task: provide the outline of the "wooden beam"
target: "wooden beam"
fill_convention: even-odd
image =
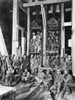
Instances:
[[[19,5],[20,9],[24,12],[26,12],[26,11],[23,7],[23,5],[21,1],[19,0]]]
[[[24,7],[34,6],[44,4],[50,4],[48,3],[52,4],[55,3],[59,3],[71,1],[72,0],[46,0],[44,1],[40,1],[27,3],[24,3],[23,6]]]
[[[75,75],[75,0],[72,0],[72,70],[74,77]]]
[[[18,0],[13,0],[13,22],[12,29],[13,27],[12,32],[12,54],[15,54],[17,57],[18,51],[18,25],[19,21],[18,16]]]
[[[46,17],[45,8],[42,4],[41,7],[42,16],[43,26],[43,64],[45,67],[45,62],[46,60],[45,61],[46,57],[46,29],[47,31],[46,26]]]
[[[27,11],[27,57],[29,54],[29,48],[30,36],[30,8],[28,6]]]
[[[64,55],[65,43],[65,37],[64,26],[63,28],[64,24],[64,3],[62,3],[61,6],[61,57],[65,56]]]

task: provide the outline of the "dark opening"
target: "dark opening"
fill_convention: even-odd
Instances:
[[[19,44],[20,47],[21,45],[21,30],[19,30],[18,34],[19,34],[18,38]]]
[[[69,39],[71,39],[72,31],[71,30],[71,26],[67,26],[69,27],[65,27],[65,53],[69,54],[70,56],[71,54],[71,47],[69,47],[68,42]]]

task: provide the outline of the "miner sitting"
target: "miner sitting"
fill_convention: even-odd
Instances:
[[[35,80],[39,83],[40,83],[44,81],[45,73],[40,69],[37,76],[35,76]]]
[[[6,72],[5,85],[7,85],[11,86],[13,77],[14,75],[14,70],[11,65],[9,68],[8,66],[8,70]]]
[[[15,68],[17,69],[14,69],[14,75],[12,77],[11,82],[11,86],[15,86],[16,85],[20,82],[21,78],[21,72],[19,68]]]
[[[22,79],[21,77],[22,82],[27,83],[25,82],[30,83],[34,81],[34,79],[32,75],[31,75],[27,69],[26,68],[22,75]]]
[[[63,92],[65,95],[66,91],[69,95],[70,94],[72,93],[72,88],[74,84],[72,75],[71,75],[70,71],[66,70],[64,70],[64,85]]]
[[[50,88],[50,91],[53,99],[55,100],[60,92],[62,91],[63,85],[63,74],[61,73],[61,69],[59,69],[61,68],[57,69],[55,78],[54,83]]]

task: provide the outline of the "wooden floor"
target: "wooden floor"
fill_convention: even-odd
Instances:
[[[36,90],[34,94],[30,96],[27,100],[43,100],[43,95],[44,91],[43,87],[40,87],[40,88]]]
[[[30,85],[29,87],[27,83],[27,87],[26,85],[21,85],[20,83],[21,87],[20,88],[15,91],[15,100],[36,100],[34,99],[30,99],[34,97],[35,99],[34,95],[36,94],[36,96],[38,92],[38,96],[40,91],[39,92],[40,89],[40,85],[42,83],[40,83],[36,85],[34,85],[30,88],[29,89]],[[16,87],[18,88],[18,86]],[[39,99],[38,98],[38,100],[39,100]]]
[[[32,84],[34,85],[30,84],[23,84],[22,83],[18,84],[15,88],[16,89],[15,92],[15,100],[49,100],[47,99],[43,99],[44,97],[44,93],[48,93],[44,87],[45,86],[41,83],[37,84]],[[65,97],[64,95],[65,98],[62,98],[62,92],[59,94],[56,100],[75,100],[75,92],[74,90],[72,94],[65,94]],[[9,100],[11,99],[8,99],[9,94],[7,97],[7,99],[6,99],[6,95],[5,98],[1,99],[3,100]],[[53,99],[48,99],[51,100]],[[32,85],[32,87],[30,86]],[[50,92],[49,91],[49,93],[50,93]]]

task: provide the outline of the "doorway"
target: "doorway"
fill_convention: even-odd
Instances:
[[[71,26],[66,26],[65,29],[65,54],[71,55],[71,42],[70,44],[71,40],[71,34],[72,36]],[[69,43],[69,41],[70,41],[70,42]]]

